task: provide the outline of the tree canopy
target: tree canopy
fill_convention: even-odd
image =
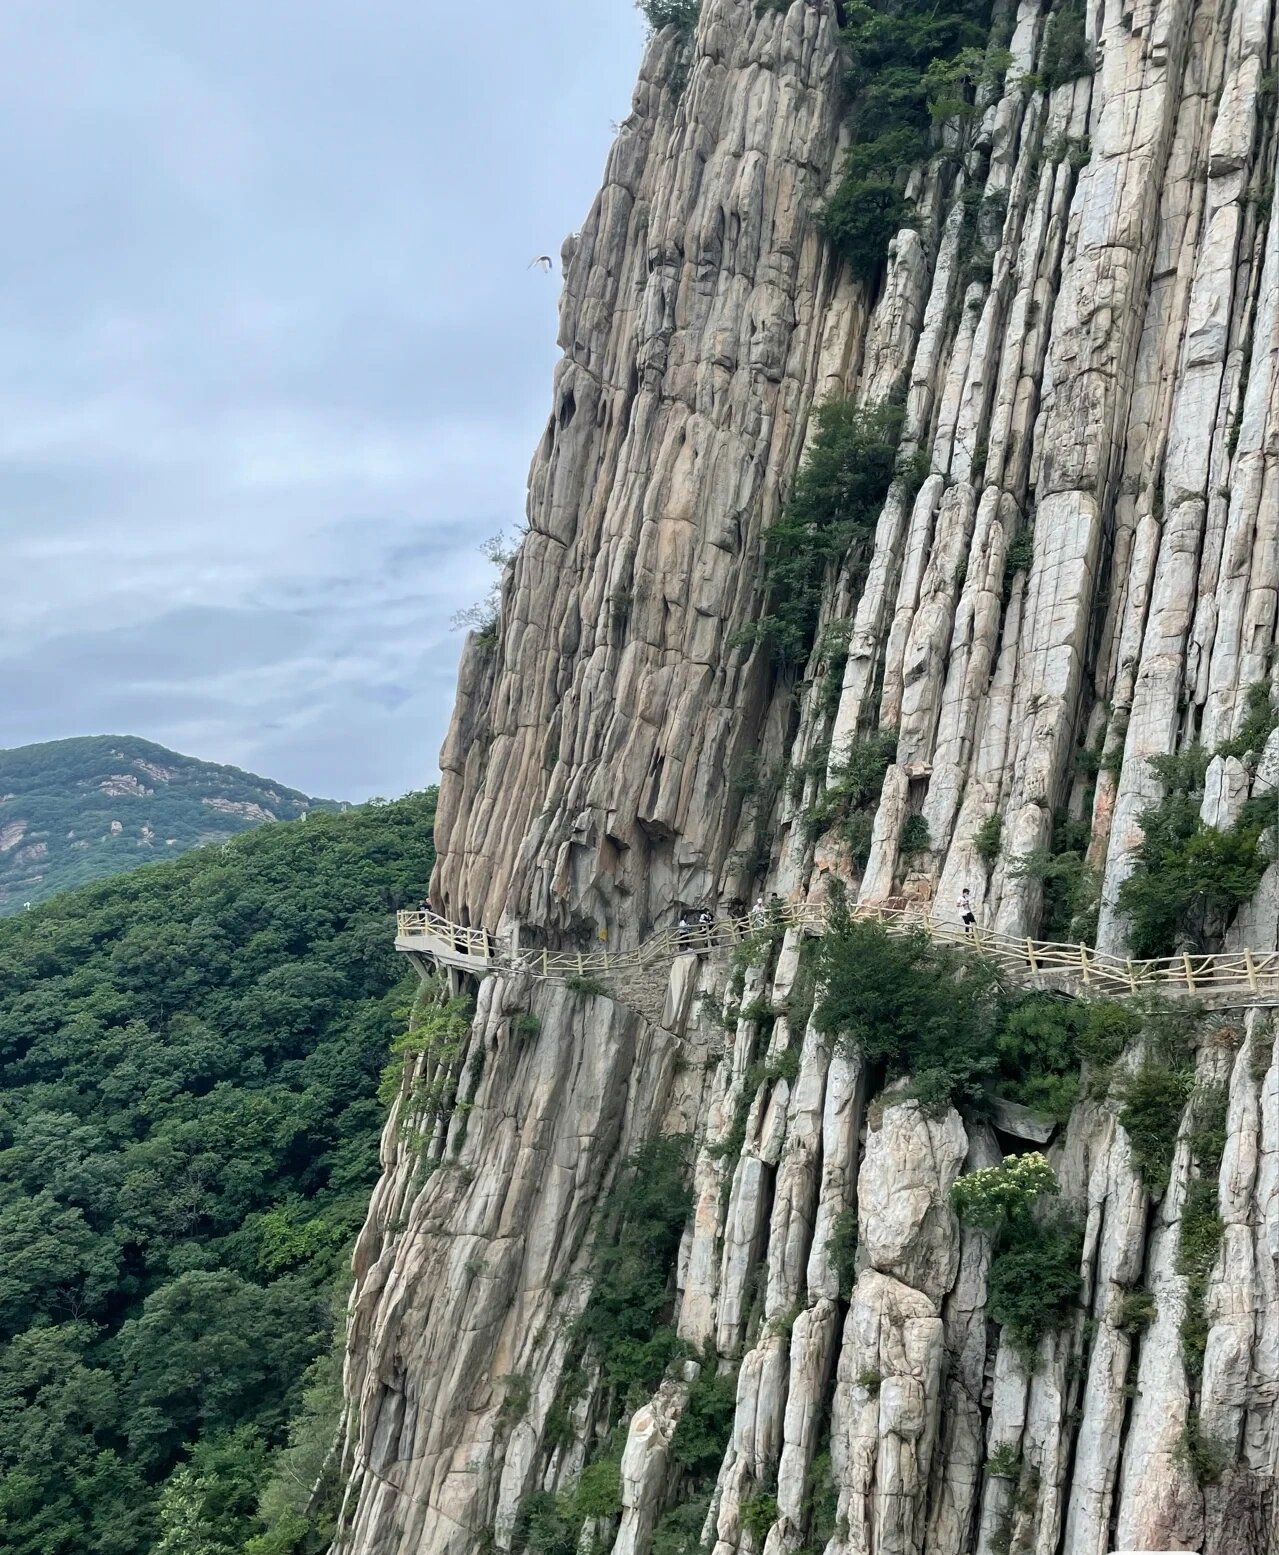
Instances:
[[[0,926],[0,1547],[14,1555],[141,1555],[152,1548],[238,1550],[261,1529],[256,1508],[316,1362],[331,1346],[335,1292],[378,1169],[379,1077],[413,984],[393,949],[393,911],[425,892],[432,862],[433,792],[386,805],[269,827],[59,897]]]

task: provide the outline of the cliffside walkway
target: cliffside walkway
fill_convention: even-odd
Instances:
[[[1152,960],[1137,960],[1109,955],[1084,945],[1021,939],[978,928],[966,934],[961,925],[917,907],[864,903],[853,909],[855,919],[879,922],[893,934],[923,933],[936,943],[959,946],[981,954],[1021,979],[1031,978],[1064,991],[1120,997],[1147,993],[1237,997],[1242,1003],[1279,999],[1279,951],[1187,954]],[[809,904],[783,904],[768,911],[762,924],[750,915],[717,921],[710,929],[666,930],[629,952],[610,952],[607,948],[570,952],[529,949],[513,952],[485,930],[455,924],[430,912],[408,911],[398,914],[397,950],[426,957],[440,965],[477,975],[492,971],[520,972],[547,980],[589,978],[606,982],[617,975],[666,971],[677,956],[720,954],[776,927],[798,927],[814,937],[824,933],[830,917],[827,909]]]

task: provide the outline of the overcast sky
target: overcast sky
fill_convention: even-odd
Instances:
[[[314,794],[348,798],[398,793],[432,780],[451,703],[460,638],[449,619],[488,587],[480,541],[521,521],[528,463],[550,405],[560,242],[587,214],[617,119],[626,115],[644,28],[629,0],[222,0],[201,6],[155,0],[8,0],[0,8],[0,177],[8,188],[0,237],[0,516],[5,602],[0,612],[0,747],[88,733],[135,733],[203,758],[244,766]],[[526,267],[541,252],[557,256],[554,278]]]

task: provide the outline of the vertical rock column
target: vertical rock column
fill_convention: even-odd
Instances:
[[[1024,619],[1021,688],[1028,734],[1020,746],[1005,844],[1013,854],[1045,847],[1078,722],[1095,595],[1105,557],[1105,546],[1153,257],[1160,193],[1179,101],[1181,77],[1192,8],[1190,0],[1144,5],[1129,13],[1118,0],[1108,0],[1103,15],[1094,92],[1100,104],[1091,122],[1091,156],[1076,193],[1046,372],[1043,413],[1036,438],[1041,455],[1036,499],[1035,556]],[[1005,933],[1027,933],[1033,888],[1029,881],[1008,880],[995,925]]]
[[[766,658],[729,647],[756,607],[762,537],[797,462],[818,375],[825,311],[837,278],[813,215],[836,151],[842,70],[833,0],[778,9],[743,0],[705,0],[680,94],[669,83],[683,66],[670,28],[648,50],[635,103],[610,157],[604,190],[569,250],[553,411],[530,477],[529,530],[507,582],[496,647],[467,650],[496,655],[490,674],[463,673],[481,706],[463,697],[443,759],[436,894],[452,914],[495,927],[502,918],[561,933],[580,924],[609,929],[611,944],[634,943],[678,901],[712,896],[735,838],[741,801],[732,780],[768,736],[780,738]]]

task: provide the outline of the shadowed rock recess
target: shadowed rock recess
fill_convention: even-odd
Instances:
[[[988,45],[958,72],[885,198],[897,211],[875,264],[852,254],[823,215],[868,127],[849,66],[865,8],[816,0],[703,0],[694,27],[656,30],[590,217],[569,243],[552,411],[531,472],[527,534],[504,579],[497,627],[469,641],[443,766],[434,897],[440,913],[532,946],[631,948],[703,903],[825,900],[838,880],[852,897],[953,903],[965,885],[990,928],[1144,954],[1279,944],[1279,873],[1254,800],[1276,802],[1279,746],[1271,704],[1279,581],[1279,219],[1275,216],[1277,20],[1269,0],[998,6],[977,24]],[[477,986],[469,1042],[410,1062],[357,1259],[348,1355],[341,1555],[683,1555],[1105,1555],[1117,1549],[1273,1555],[1279,1444],[1279,1089],[1274,1011],[1243,1008],[1194,1022],[1148,1012],[1052,1117],[911,1093],[911,1078],[822,1021],[822,968],[795,928],[761,936],[748,959],[681,957],[657,990],[492,975]],[[770,624],[796,595],[766,537],[790,513],[828,401],[859,405],[896,447],[872,521],[813,561],[812,604],[781,652]],[[964,1213],[966,1178],[1041,1148],[1060,1191],[1008,1226]],[[1009,1292],[1016,1265],[1066,1247],[1068,1280],[1054,1321],[1027,1329]],[[1247,855],[1210,901],[1191,895],[1154,928],[1124,882],[1219,878],[1222,848]]]

